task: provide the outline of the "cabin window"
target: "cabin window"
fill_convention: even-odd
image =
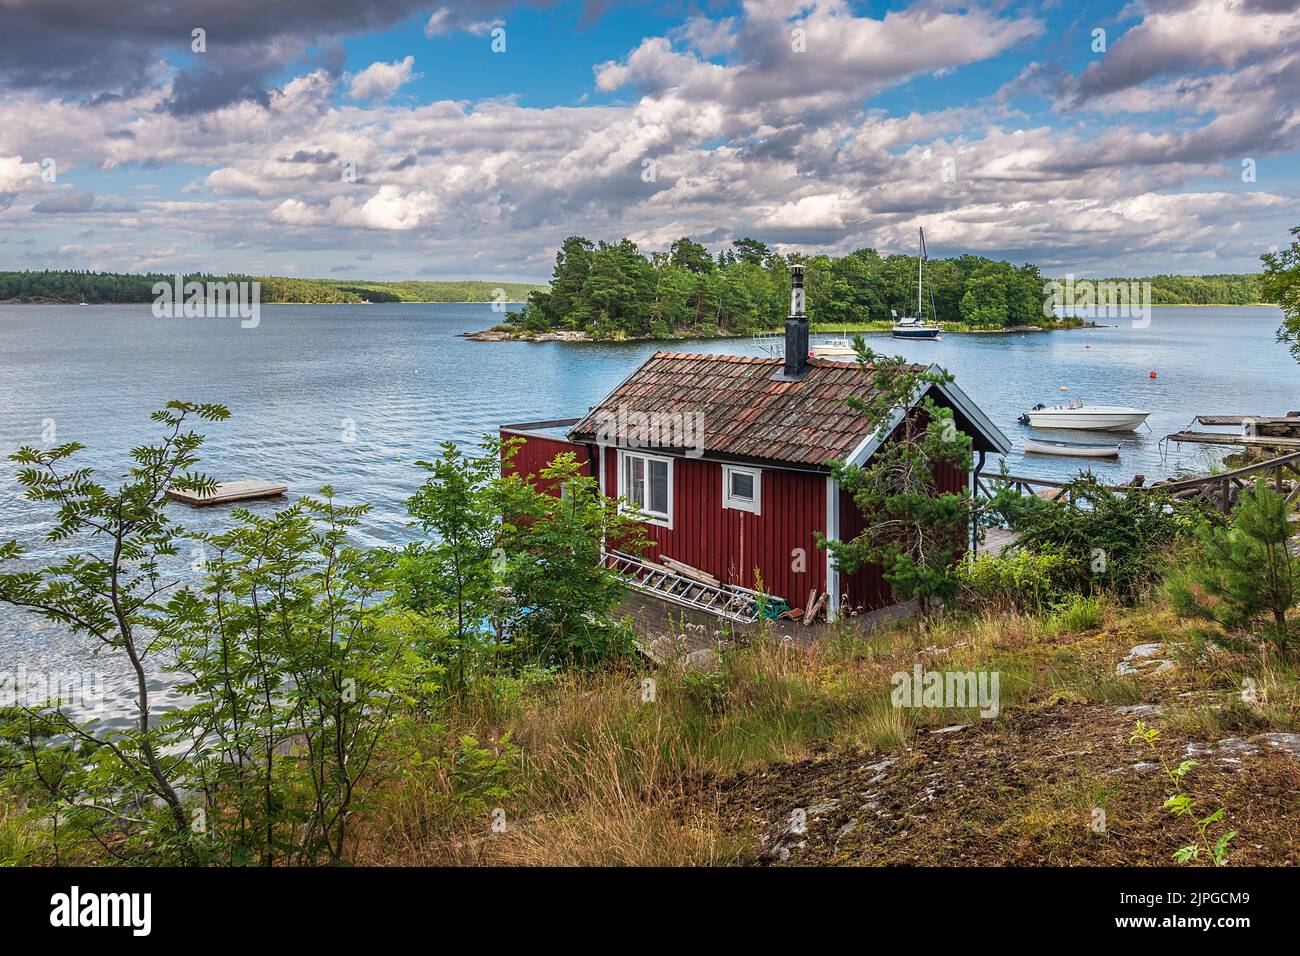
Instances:
[[[726,508],[748,511],[755,514],[761,514],[761,469],[723,465],[723,503]]]
[[[672,459],[631,452],[620,452],[622,481],[620,491],[621,496],[646,515],[652,523],[671,528],[672,484]]]

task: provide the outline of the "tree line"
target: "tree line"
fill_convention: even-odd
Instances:
[[[209,282],[254,281],[261,283],[261,302],[269,303],[355,304],[393,302],[492,302],[503,294],[506,302],[522,301],[536,286],[520,283],[497,283],[477,280],[380,282],[365,280],[324,279],[191,273],[184,276],[187,281]],[[0,303],[65,303],[112,304],[142,303],[154,301],[153,286],[156,282],[172,283],[175,275],[154,273],[130,274],[87,271],[46,271],[0,271]]]
[[[886,322],[918,312],[918,257],[901,254],[883,256],[869,247],[841,256],[779,255],[758,239],[741,238],[715,256],[705,246],[684,236],[664,251],[644,253],[629,239],[596,242],[572,235],[560,246],[549,286],[532,292],[523,309],[511,316],[510,323],[525,331],[575,330],[597,337],[664,337],[683,335],[747,334],[779,328],[788,311],[791,263],[804,264],[807,311],[812,323],[856,325]],[[927,261],[920,305],[923,318],[967,327],[992,329],[1046,323],[1043,309],[1045,276],[1035,264],[1020,265],[973,254]],[[1236,304],[1264,300],[1258,277],[1251,275],[1154,276],[1150,280],[1154,304]]]

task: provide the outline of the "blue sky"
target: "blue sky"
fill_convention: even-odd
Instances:
[[[543,279],[563,237],[632,238],[649,251],[688,234],[718,250],[737,237],[753,235],[784,251],[843,253],[864,246],[899,252],[924,225],[934,254],[980,253],[1084,275],[1256,270],[1259,253],[1282,244],[1300,217],[1300,12],[1277,0],[1141,0],[1131,3],[848,3],[841,0],[751,0],[735,3],[432,3],[320,0],[252,21],[218,0],[165,0],[158,9],[106,11],[91,0],[16,0],[0,11],[0,268],[87,268],[127,271],[232,271],[333,277]],[[195,27],[206,30],[202,52],[189,49]]]

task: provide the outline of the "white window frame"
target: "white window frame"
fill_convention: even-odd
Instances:
[[[648,454],[640,451],[631,451],[620,449],[618,456],[617,482],[620,511],[636,513],[649,523],[670,530],[674,527],[672,521],[674,502],[673,461],[672,457]],[[633,458],[640,458],[646,462],[646,476],[647,502],[649,498],[649,465],[651,461],[667,463],[667,514],[661,514],[636,505],[629,500],[630,488],[626,487],[627,466],[626,462]]]
[[[733,465],[723,465],[722,472],[722,500],[724,508],[747,511],[756,515],[761,515],[762,472],[761,468]],[[732,496],[732,490],[731,477],[735,472],[750,475],[753,480],[753,500],[748,500]]]

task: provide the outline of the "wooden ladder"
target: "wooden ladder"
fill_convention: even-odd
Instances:
[[[753,592],[724,584],[716,586],[693,579],[620,552],[608,552],[607,558],[612,568],[628,576],[630,585],[645,593],[739,623],[755,623],[759,618],[759,596]]]

